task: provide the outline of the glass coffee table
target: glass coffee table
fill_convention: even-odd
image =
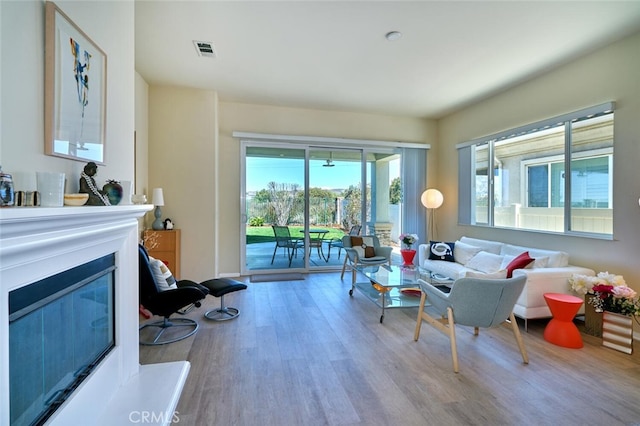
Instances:
[[[359,268],[357,270],[367,277],[368,281],[362,282],[356,282],[349,291],[349,295],[353,296],[354,289],[357,289],[370,300],[382,309],[380,320],[381,324],[384,319],[385,309],[400,308],[419,307],[421,292],[417,279],[429,280],[431,272],[416,266],[406,266],[394,265],[390,267],[386,266],[368,266]]]

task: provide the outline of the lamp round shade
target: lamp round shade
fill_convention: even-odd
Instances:
[[[163,189],[161,188],[154,188],[153,191],[152,199],[152,203],[156,206],[164,206]]]
[[[439,208],[443,203],[444,198],[442,193],[436,189],[426,189],[421,196],[421,201],[423,205],[427,208]]]

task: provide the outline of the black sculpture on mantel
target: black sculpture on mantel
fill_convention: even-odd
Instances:
[[[109,206],[111,204],[107,196],[103,191],[98,189],[96,185],[93,177],[97,172],[97,165],[93,161],[86,164],[79,180],[80,193],[89,193],[89,198],[86,205],[100,206],[104,205]]]

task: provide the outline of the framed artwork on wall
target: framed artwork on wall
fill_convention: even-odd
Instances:
[[[105,165],[106,87],[107,58],[105,53],[63,12],[52,2],[46,1],[45,35],[45,154],[86,162],[90,161]]]

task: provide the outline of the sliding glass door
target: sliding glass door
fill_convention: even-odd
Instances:
[[[243,274],[253,274],[259,271],[298,271],[338,269],[342,267],[345,255],[340,243],[342,237],[352,231],[365,235],[377,235],[383,245],[398,246],[397,239],[402,230],[403,213],[404,209],[400,171],[402,167],[402,150],[386,149],[349,148],[341,147],[243,141],[242,146],[244,162],[242,193]]]
[[[341,245],[341,238],[353,228],[362,227],[362,204],[364,199],[362,189],[362,151],[332,148],[318,148],[312,147],[309,151],[309,192],[308,202],[309,212],[308,219],[309,227],[308,232],[311,251],[309,258],[309,267],[314,268],[332,268],[341,267],[344,260],[344,255]]]
[[[305,177],[306,149],[285,147],[245,146],[245,182],[243,190],[245,245],[245,266],[247,271],[278,269],[297,269],[304,268],[304,257],[301,252],[304,234],[301,230],[306,227],[305,214]]]

